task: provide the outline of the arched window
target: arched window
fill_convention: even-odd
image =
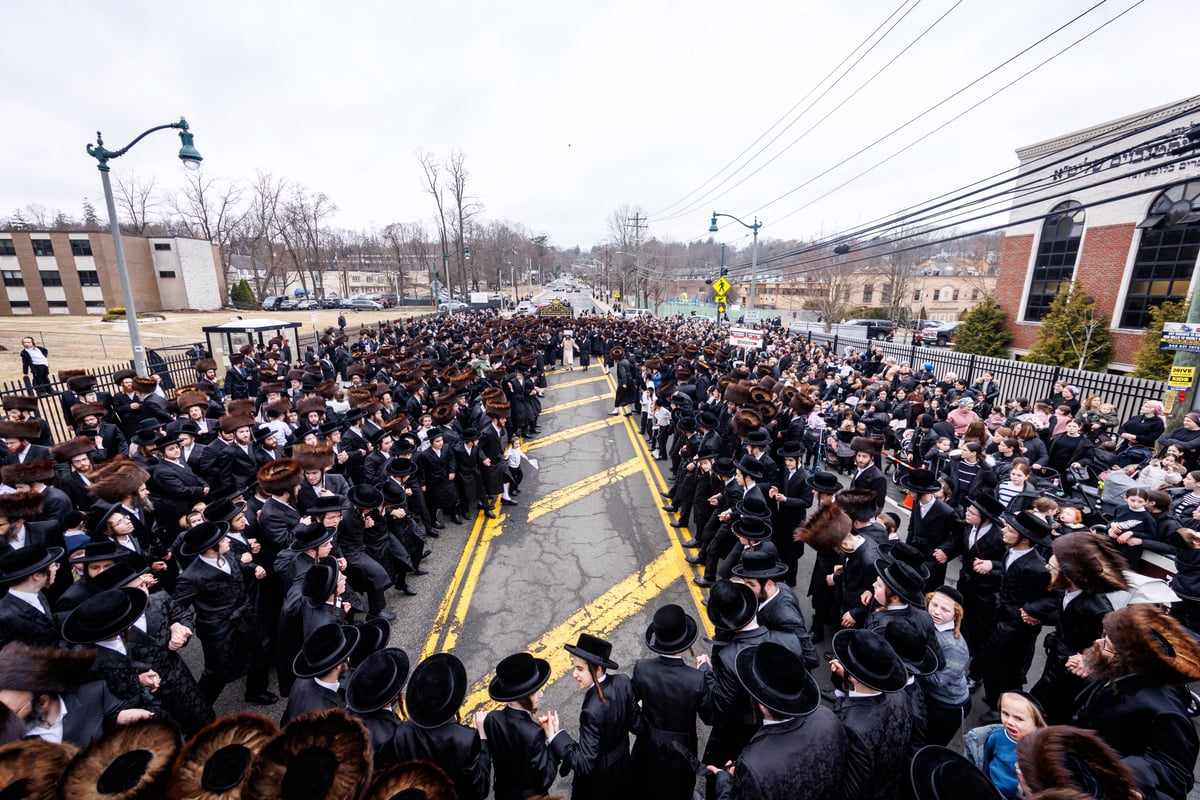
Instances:
[[[1171,186],[1155,200],[1146,219],[1137,226],[1143,229],[1120,321],[1120,328],[1144,329],[1150,322],[1149,309],[1168,300],[1178,300],[1185,297],[1195,272],[1200,251],[1200,180]]]
[[[1085,211],[1077,201],[1065,201],[1052,209],[1043,226],[1037,253],[1033,267],[1029,292],[1023,317],[1025,321],[1039,321],[1045,316],[1061,285],[1069,285],[1073,277],[1085,221]]]

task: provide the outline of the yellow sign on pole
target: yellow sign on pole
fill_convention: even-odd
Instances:
[[[1195,380],[1196,368],[1188,366],[1172,366],[1168,382],[1168,386],[1177,387],[1191,388]]]
[[[729,281],[723,276],[717,279],[712,285],[714,292],[718,295],[726,295],[731,285]]]
[[[719,304],[723,304],[727,302],[727,295],[723,294],[719,294],[715,296],[714,301]]]

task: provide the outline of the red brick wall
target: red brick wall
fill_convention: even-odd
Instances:
[[[1034,238],[1031,234],[1021,236],[1007,236],[1004,241],[997,277],[996,292],[997,302],[1006,314],[1010,329],[1014,335],[1012,346],[1016,348],[1030,348],[1036,338],[1036,326],[1015,323],[1020,315],[1026,273],[1030,260]]]
[[[1130,223],[1101,227],[1088,227],[1085,233],[1082,250],[1075,274],[1087,294],[1096,301],[1098,311],[1113,320],[1118,295],[1123,288],[1124,274],[1135,232],[1135,224]],[[1140,335],[1113,333],[1114,361],[1128,363],[1132,361],[1140,343]]]

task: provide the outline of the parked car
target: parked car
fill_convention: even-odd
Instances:
[[[383,306],[373,300],[365,298],[350,298],[344,307],[350,310],[361,311],[365,310],[374,311],[383,311]]]
[[[943,322],[939,321],[925,327],[914,334],[913,345],[938,346],[950,346],[954,344],[954,334],[961,322]]]
[[[539,312],[538,307],[533,303],[529,301],[523,301],[516,307],[516,316],[536,316]]]
[[[634,308],[630,309],[626,309],[621,313],[625,319],[635,319],[641,317],[653,317],[654,315],[651,310],[642,308]]]
[[[311,299],[304,299],[299,301],[295,305],[295,310],[301,311],[308,310],[318,310],[321,306],[318,301]]]
[[[467,304],[456,300],[451,300],[440,303],[437,308],[439,313],[454,313],[460,311],[467,310],[471,307]]]
[[[321,309],[337,309],[342,307],[342,299],[335,295],[326,295],[320,302]]]
[[[875,340],[883,340],[892,341],[894,337],[895,326],[890,320],[874,319],[852,319],[843,321],[842,325],[854,326],[864,328],[865,332],[864,338]]]

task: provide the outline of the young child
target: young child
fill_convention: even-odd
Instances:
[[[1005,797],[1014,800],[1022,796],[1016,773],[1016,748],[1021,739],[1034,730],[1047,726],[1037,702],[1025,692],[1005,692],[1000,699],[1001,727],[991,732],[985,744],[986,771],[993,784]]]
[[[1058,515],[1058,520],[1059,526],[1063,534],[1070,533],[1087,529],[1082,520],[1082,513],[1079,509],[1072,506],[1065,506],[1060,509]]]
[[[929,448],[924,454],[924,460],[926,464],[926,468],[938,475],[942,474],[948,466],[953,444],[950,438],[943,436],[937,439],[933,447]]]
[[[654,404],[653,421],[653,434],[651,442],[656,449],[653,457],[660,460],[667,457],[667,446],[672,417],[671,410],[656,399]]]
[[[652,431],[653,415],[652,409],[657,408],[659,404],[654,388],[653,380],[647,377],[641,395],[641,407],[642,411],[641,420],[641,433],[650,440],[653,445],[653,435]]]
[[[522,441],[519,437],[514,436],[510,441],[504,455],[507,465],[509,475],[511,480],[505,486],[504,498],[511,499],[510,495],[520,495],[519,486],[523,479],[523,471],[521,467],[522,460],[528,462],[533,469],[538,470],[537,461],[528,457],[521,449]]]
[[[1155,520],[1147,508],[1150,495],[1149,491],[1139,486],[1127,488],[1123,496],[1125,505],[1117,509],[1108,530],[1109,535],[1118,550],[1128,561],[1131,569],[1137,570],[1140,561],[1143,539],[1153,537],[1157,527]]]

